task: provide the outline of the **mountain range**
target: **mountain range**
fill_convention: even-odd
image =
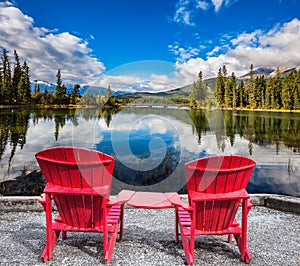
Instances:
[[[278,69],[281,75],[281,76],[285,76],[287,74],[291,72],[299,69],[299,67],[280,67],[278,68],[259,68],[254,70],[254,77],[261,76],[265,76],[265,78],[268,78],[276,76]],[[250,72],[248,72],[248,73],[239,77],[240,80],[244,80],[250,78]]]

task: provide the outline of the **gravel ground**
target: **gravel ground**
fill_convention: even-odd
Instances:
[[[69,233],[66,241],[58,240],[52,260],[44,264],[41,261],[40,257],[45,244],[45,215],[41,212],[0,212],[0,265],[98,265],[103,265],[102,244],[101,235],[90,233]],[[174,209],[153,210],[125,208],[125,226],[123,242],[116,244],[112,260],[108,265],[185,265],[185,257],[181,243],[175,244],[174,225]],[[248,221],[248,247],[252,256],[251,265],[300,265],[300,216],[262,207],[255,207],[250,211]],[[240,260],[239,251],[234,241],[231,245],[226,242],[227,238],[223,236],[205,237],[196,238],[195,253],[195,265],[246,265]]]

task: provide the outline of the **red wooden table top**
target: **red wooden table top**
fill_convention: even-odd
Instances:
[[[159,209],[162,208],[170,208],[174,206],[171,202],[171,199],[175,199],[179,198],[180,200],[180,196],[176,193],[171,193],[149,192],[144,192],[138,191],[138,192],[126,190],[124,190],[119,193],[117,200],[119,202],[126,202],[127,205],[137,208]]]

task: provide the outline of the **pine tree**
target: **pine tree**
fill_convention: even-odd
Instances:
[[[201,106],[205,106],[207,102],[208,92],[208,86],[207,82],[204,82],[203,79],[203,74],[201,70],[198,75],[198,80],[194,82],[193,81],[192,89],[192,93],[191,95],[193,102]]]
[[[3,98],[2,83],[2,70],[0,67],[0,104],[4,103],[3,102]]]
[[[223,65],[222,70],[223,76],[226,80],[228,74],[227,70],[226,65]]]
[[[34,83],[34,95],[37,94],[37,87],[38,87],[37,83]]]
[[[200,101],[200,106],[206,106],[207,99],[208,95],[208,86],[207,82],[204,82],[203,79],[203,74],[201,70],[198,75],[198,80],[196,84],[197,84],[197,91],[198,95],[197,95],[199,103]]]
[[[110,86],[108,86],[108,90],[107,88],[105,96],[108,101],[112,96],[112,92]]]
[[[28,103],[31,99],[31,90],[29,72],[29,68],[27,65],[26,61],[25,61],[22,66],[21,69],[21,78],[19,79],[18,86],[17,98],[19,103]]]
[[[3,103],[5,103],[10,102],[11,88],[11,73],[10,62],[7,53],[6,49],[3,49],[2,64],[2,69],[1,92],[1,96],[0,94]]]
[[[293,108],[297,110],[300,110],[300,70],[299,70],[295,72],[293,76],[293,92],[294,104]]]
[[[17,53],[15,49],[14,51],[15,59],[15,63],[13,73],[12,82],[11,97],[10,95],[11,101],[12,102],[16,102],[18,98],[18,85],[22,75],[22,70],[19,58]]]
[[[29,72],[30,70],[26,62],[26,60],[23,64],[22,69],[22,73],[24,77],[24,90],[25,100],[26,102],[30,101],[31,97],[31,88],[30,77]]]
[[[265,108],[266,104],[265,100],[266,96],[266,79],[264,75],[262,76],[261,77],[261,107]]]
[[[236,95],[235,99],[236,103],[236,107],[244,107],[246,106],[245,99],[245,94],[244,81],[242,80],[239,84],[237,89],[236,91]]]
[[[254,93],[254,68],[252,63],[250,66],[250,70],[249,74],[250,76],[249,80],[247,80],[245,84],[246,102],[246,106],[248,106],[248,105],[252,108],[254,108],[255,104]]]
[[[222,107],[224,106],[224,99],[225,89],[224,76],[221,68],[220,67],[218,73],[217,77],[216,82],[215,96],[218,104]]]
[[[267,83],[266,86],[266,90],[265,105],[267,109],[272,109],[274,106],[275,99],[274,96],[275,95],[273,82],[274,78],[270,77],[270,78]]]
[[[256,77],[254,82],[253,99],[253,108],[260,108],[264,106],[265,105],[265,101],[266,85],[264,76],[262,75],[263,76]]]
[[[78,97],[80,96],[79,91],[80,93],[80,86],[79,84],[75,84],[72,92],[71,99],[71,103],[76,104],[77,102]]]
[[[280,71],[278,67],[276,75],[273,80],[274,92],[274,103],[273,108],[278,109],[280,109],[282,106],[281,94],[282,92],[282,81]]]
[[[63,85],[62,84],[61,74],[60,69],[58,69],[56,77],[57,77],[56,88],[56,95],[55,93],[57,103],[60,104],[64,103],[66,96],[66,87]]]
[[[231,107],[229,108],[235,107],[235,103],[236,85],[236,78],[234,72],[232,72],[232,74],[230,78],[226,81],[225,88],[224,99],[224,103],[226,107]]]
[[[197,90],[196,86],[196,82],[194,81],[192,85],[192,89],[191,96],[193,100],[195,100],[197,92],[195,91]]]
[[[18,91],[17,102],[20,103],[24,101],[24,78],[22,74],[21,77],[18,83]]]
[[[292,110],[294,106],[294,102],[293,85],[293,73],[289,73],[284,77],[283,86],[281,94],[282,104],[283,108],[288,110]]]

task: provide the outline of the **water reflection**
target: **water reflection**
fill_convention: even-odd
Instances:
[[[249,156],[257,162],[257,166],[248,186],[250,192],[257,192],[276,193],[300,196],[300,115],[293,113],[256,112],[250,111],[184,110],[164,108],[160,109],[142,108],[127,108],[120,111],[111,109],[102,110],[81,108],[83,109],[61,109],[57,110],[43,109],[34,110],[12,109],[0,110],[0,180],[4,181],[19,175],[25,170],[33,170],[38,167],[33,155],[38,151],[47,147],[66,145],[80,146],[97,149],[115,156],[116,160],[113,191],[117,192],[123,188],[134,187],[143,190],[151,184],[151,190],[169,190],[180,189],[184,186],[183,163],[196,158],[213,154],[236,154]],[[165,182],[166,177],[171,177]]]

